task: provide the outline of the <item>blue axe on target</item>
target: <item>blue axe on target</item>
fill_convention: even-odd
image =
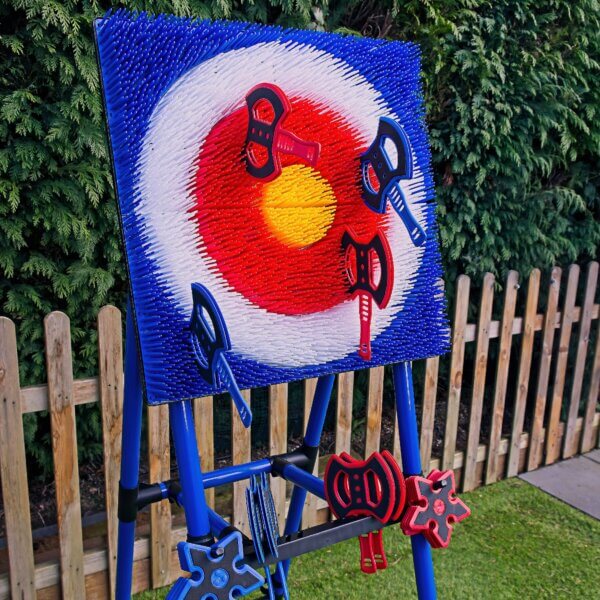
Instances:
[[[200,374],[206,382],[216,387],[225,386],[232,397],[244,426],[248,429],[252,420],[252,414],[250,408],[242,395],[226,357],[225,352],[231,349],[231,343],[223,315],[214,298],[205,286],[197,283],[192,283],[193,308],[190,325],[192,345]]]
[[[398,123],[387,117],[380,117],[376,138],[368,149],[361,157],[361,166],[363,189],[362,199],[370,209],[378,213],[385,213],[388,200],[403,222],[414,245],[422,246],[426,239],[426,234],[410,210],[403,192],[399,184],[400,180],[412,178],[412,160],[409,141],[405,133]],[[396,157],[391,156],[385,147],[388,139],[395,149]]]

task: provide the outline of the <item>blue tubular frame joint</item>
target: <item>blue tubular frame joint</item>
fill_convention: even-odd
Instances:
[[[393,366],[393,375],[402,458],[404,475],[409,476],[422,474],[416,413],[415,406],[411,363],[403,362]],[[411,541],[416,582],[419,600],[435,600],[437,597],[430,545],[423,534],[411,536]]]
[[[266,473],[270,473],[272,468],[272,462],[269,458],[238,465],[227,467],[203,474],[203,488],[207,489],[236,482],[241,480],[248,479],[255,474]]]
[[[147,484],[141,483],[137,491],[137,497],[136,502],[138,512],[150,504],[164,500],[168,500],[171,502],[179,502],[178,499],[181,493],[181,487],[178,481],[166,481],[153,484]]]
[[[139,487],[129,488],[124,487],[120,481],[119,483],[118,496],[118,518],[120,522],[125,523],[135,522],[139,508],[138,503]]]
[[[170,497],[171,493],[170,489],[170,485],[164,482],[161,482],[157,485],[159,485],[161,493],[162,499],[167,499]],[[175,494],[175,497],[177,497],[177,494]]]
[[[324,481],[308,472],[292,464],[286,464],[282,470],[282,474],[284,478],[303,489],[322,499],[325,499]]]
[[[236,529],[229,523],[220,515],[214,510],[208,507],[208,516],[211,528],[211,532],[214,537],[218,539],[222,537],[231,531]]]

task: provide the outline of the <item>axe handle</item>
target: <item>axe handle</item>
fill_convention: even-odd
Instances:
[[[319,158],[320,150],[320,143],[304,141],[295,135],[285,130],[279,130],[274,141],[274,145],[276,150],[283,153],[296,156],[306,161],[310,166],[315,167]]]
[[[223,354],[221,352],[216,358],[215,369],[221,381],[225,386],[229,392],[235,404],[242,422],[246,428],[250,427],[252,420],[252,413],[250,408],[246,401],[242,396],[230,366]]]
[[[371,532],[359,536],[361,571],[366,574],[372,574],[376,573],[377,569],[376,559],[374,549],[372,543],[372,539]]]
[[[388,564],[387,559],[385,552],[383,540],[383,530],[378,530],[370,533],[373,551],[376,565],[378,570],[382,570],[387,568]]]
[[[403,193],[397,182],[391,186],[387,196],[395,211],[399,215],[405,226],[414,245],[420,247],[426,240],[426,235],[423,229],[409,208]]]
[[[360,335],[359,356],[366,360],[371,360],[371,340],[370,342],[371,332],[372,306],[372,299],[369,293],[361,292],[359,296]]]

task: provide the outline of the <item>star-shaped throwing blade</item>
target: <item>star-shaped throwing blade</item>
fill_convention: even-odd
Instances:
[[[264,582],[264,578],[251,567],[243,563],[243,555],[242,537],[240,531],[234,531],[220,540],[214,546],[205,546],[181,541],[178,545],[178,551],[182,570],[190,572],[191,577],[178,579],[167,596],[167,600],[232,600],[236,598],[246,596],[260,587]]]
[[[413,476],[406,479],[407,502],[408,506],[402,520],[402,529],[406,535],[414,535],[422,532],[433,548],[444,548],[448,546],[453,528],[452,524],[461,521],[470,515],[471,511],[455,494],[455,481],[453,471],[445,471],[433,470],[428,477]]]

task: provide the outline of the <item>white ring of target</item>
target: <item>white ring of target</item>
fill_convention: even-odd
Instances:
[[[368,147],[376,135],[379,117],[386,116],[398,120],[372,85],[341,59],[307,45],[270,42],[230,51],[203,62],[183,75],[165,94],[153,112],[137,166],[140,177],[134,193],[135,214],[155,242],[148,252],[149,258],[157,265],[160,279],[169,289],[177,309],[187,320],[192,308],[191,283],[200,282],[210,290],[222,311],[229,330],[234,352],[264,364],[279,367],[303,367],[342,358],[357,351],[360,325],[357,301],[348,301],[321,312],[302,315],[275,314],[253,304],[216,273],[216,263],[207,253],[195,223],[188,218],[195,201],[191,191],[197,157],[205,139],[215,124],[224,116],[245,105],[245,96],[249,89],[262,82],[275,83],[290,96],[300,96],[323,103],[340,114],[355,128],[357,137]],[[389,220],[388,235],[394,261],[394,287],[387,308],[374,310],[371,325],[372,340],[389,326],[395,314],[401,310],[412,284],[424,250],[413,245],[401,220],[396,216]],[[423,175],[413,158],[413,179],[400,182],[408,204],[422,227],[426,227],[422,201],[425,195]]]

